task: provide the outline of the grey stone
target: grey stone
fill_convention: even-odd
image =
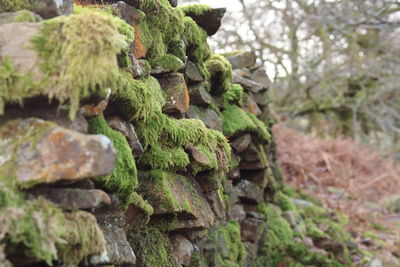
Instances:
[[[257,203],[258,203],[262,200],[263,196],[263,192],[260,187],[257,186],[257,185],[246,180],[243,180],[235,186],[235,189],[240,199],[246,202]]]
[[[208,128],[217,130],[222,131],[222,120],[219,116],[214,110],[210,109],[201,108],[191,105],[187,114],[188,118],[198,119],[202,120],[204,123]]]
[[[194,247],[192,243],[186,238],[181,234],[177,233],[173,233],[170,237],[171,242],[173,247],[174,254],[177,258],[178,262],[184,266],[189,266],[192,253],[193,253]]]
[[[251,143],[251,138],[250,134],[245,134],[235,139],[231,142],[231,146],[234,148],[237,153],[239,153],[245,150]]]
[[[140,14],[137,8],[140,8],[140,3],[143,1],[135,0],[130,0],[132,1],[126,0],[128,1],[112,1],[117,3],[115,3],[111,5],[111,9],[117,11],[114,13],[119,15],[118,16],[124,20],[130,25],[135,25],[139,22],[140,18]]]
[[[225,218],[226,217],[225,210],[225,205],[223,201],[218,195],[216,191],[213,191],[213,192],[206,194],[205,195],[206,199],[207,199],[210,206],[214,212],[214,215],[215,213],[217,219],[221,220]]]
[[[185,73],[187,77],[190,82],[200,82],[204,80],[199,70],[196,65],[192,62],[187,60],[186,65]]]
[[[229,210],[228,215],[229,220],[234,220],[241,221],[245,219],[246,218],[246,214],[243,208],[243,205],[235,204],[231,210]]]
[[[206,155],[195,147],[193,146],[187,146],[185,150],[191,157],[194,161],[200,164],[206,165],[209,164],[209,160]]]
[[[31,0],[29,6],[25,7],[25,9],[28,9],[40,15],[42,18],[47,19],[63,15],[68,15],[73,13],[73,0]],[[19,11],[11,4],[5,4],[3,8],[4,11]]]
[[[262,114],[262,112],[258,105],[255,101],[250,94],[245,94],[244,97],[244,101],[243,105],[245,110],[257,116],[261,116]]]
[[[234,70],[232,74],[233,78],[233,82],[242,85],[244,89],[250,91],[254,93],[258,93],[264,90],[264,88],[262,84],[256,82],[249,79],[244,78],[237,74]]]
[[[111,173],[114,167],[116,156],[116,151],[110,139],[103,135],[86,135],[63,128],[51,122],[33,118],[9,121],[0,128],[0,173],[9,177],[15,177],[17,183],[31,186],[40,183],[51,183],[61,180],[79,180],[85,178],[105,175]]]
[[[264,107],[267,105],[267,101],[266,98],[265,93],[259,93],[255,94],[251,93],[250,94],[256,103],[261,106]]]
[[[174,73],[172,74],[164,75],[158,79],[161,87],[164,91],[166,95],[166,104],[163,108],[163,112],[175,112],[186,113],[189,109],[189,103],[190,99],[188,90],[183,74],[179,73]]]
[[[221,21],[226,11],[226,8],[214,8],[216,9],[211,9],[204,12],[200,14],[196,14],[196,12],[185,12],[185,15],[190,17],[201,27],[207,32],[208,36],[212,36],[213,35],[217,32],[221,25]]]
[[[262,220],[257,219],[253,218],[247,218],[242,221],[241,222],[241,239],[242,241],[256,243],[260,237],[261,236],[262,226],[264,225],[264,221]]]
[[[264,69],[260,68],[256,70],[251,74],[251,78],[250,79],[258,83],[262,84],[264,88],[268,89],[270,87],[271,83],[270,79],[269,78]]]
[[[126,137],[129,144],[132,149],[132,150],[134,157],[138,157],[142,155],[144,151],[144,150],[137,135],[133,125],[130,123],[125,121],[119,117],[117,116],[113,116],[107,118],[108,125],[115,130],[119,131],[120,132]]]
[[[41,187],[39,188],[34,188],[29,192],[35,196],[42,196],[51,201],[55,203],[62,208],[66,210],[85,209],[90,209],[97,208],[105,204],[110,204],[111,202],[110,198],[104,191],[96,189],[90,190],[74,188],[61,188]]]
[[[189,86],[190,100],[191,104],[198,106],[204,107],[208,107],[213,101],[213,99],[209,92],[206,91],[204,83],[199,83]]]
[[[235,55],[226,58],[231,64],[233,69],[238,69],[242,68],[249,67],[253,66],[256,62],[256,56],[254,52],[242,52]]]
[[[170,3],[172,7],[177,7],[178,5],[178,0],[169,0]]]

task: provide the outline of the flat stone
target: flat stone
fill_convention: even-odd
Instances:
[[[240,199],[246,202],[254,203],[258,203],[262,200],[263,196],[263,192],[260,187],[257,186],[257,185],[246,180],[243,180],[235,186],[235,189]]]
[[[244,104],[243,102],[244,109],[250,113],[251,113],[259,117],[260,116],[262,115],[262,112],[260,108],[256,102],[252,97],[250,94],[245,94],[244,99]]]
[[[116,14],[130,25],[136,25],[140,19],[140,14],[137,8],[140,8],[140,4],[143,0],[128,0],[124,1],[110,1],[113,2],[117,2],[111,5],[111,9],[116,11],[118,11],[114,13]],[[104,3],[99,3],[102,4]]]
[[[211,36],[215,34],[221,26],[221,21],[226,11],[226,8],[214,8],[216,9],[211,9],[204,12],[200,14],[196,14],[195,12],[185,12],[185,15],[190,17],[201,27],[206,31],[208,36]]]
[[[96,218],[98,224],[101,225],[112,225],[113,227],[127,229],[128,225],[126,220],[125,218],[125,214],[122,213],[120,209],[120,205],[121,203],[119,199],[116,195],[110,194],[111,204],[107,204],[102,206],[94,211],[94,215]]]
[[[189,110],[189,106],[190,98],[189,93],[183,74],[179,73],[174,73],[172,74],[164,75],[158,79],[161,87],[164,91],[166,95],[166,104],[163,108],[163,112],[172,112],[177,111],[181,113],[185,113]]]
[[[163,65],[158,62],[156,62],[153,66],[150,73],[154,76],[157,76],[174,72],[175,71],[171,68],[164,67]],[[182,60],[176,57],[175,59],[178,63],[179,64],[178,71],[180,71],[184,69],[185,65]]]
[[[239,153],[244,151],[251,143],[251,138],[250,134],[246,134],[234,139],[231,143],[231,148],[232,146],[235,150],[235,151]]]
[[[74,188],[58,188],[44,187],[34,188],[35,189],[30,190],[30,193],[37,197],[42,196],[51,201],[55,203],[60,207],[66,210],[85,209],[92,209],[97,208],[105,204],[111,204],[111,199],[104,191],[96,189],[90,190]]]
[[[183,265],[184,266],[189,266],[192,253],[193,253],[194,247],[192,243],[180,233],[174,233],[170,235],[170,240],[172,244],[173,248],[174,255],[175,255],[179,263]]]
[[[233,74],[233,83],[237,83],[241,85],[242,85],[245,90],[250,91],[254,93],[258,93],[264,90],[264,88],[262,84],[256,82],[249,79],[244,78],[237,74],[236,71],[233,71],[232,76]]]
[[[142,155],[144,151],[144,150],[137,135],[133,125],[129,122],[125,121],[119,117],[117,116],[114,116],[106,118],[109,126],[115,130],[116,130],[122,133],[126,138],[132,150],[134,157],[138,157]]]
[[[206,91],[204,83],[199,83],[189,86],[190,98],[192,106],[193,105],[204,107],[208,107],[213,101],[213,99],[209,92]]]
[[[185,73],[187,78],[188,78],[189,82],[200,82],[204,80],[197,66],[192,62],[188,60],[186,63]]]
[[[265,220],[265,215],[259,212],[258,207],[257,205],[251,204],[243,204],[243,206],[246,216],[250,218],[254,218],[260,220]]]
[[[68,15],[73,13],[73,0],[31,0],[29,5],[24,8],[39,14],[42,18],[47,19],[63,15]],[[9,2],[6,4],[2,4],[2,7],[4,11],[18,11],[18,8],[16,8]],[[10,2],[13,3],[13,1]]]
[[[256,70],[251,74],[251,78],[250,79],[258,83],[262,84],[265,89],[267,89],[270,87],[271,83],[271,82],[265,70],[261,68],[260,68]]]
[[[232,69],[239,69],[253,66],[256,62],[257,57],[256,56],[255,52],[251,51],[252,52],[242,52],[232,56],[226,58],[231,64],[232,65]]]
[[[261,235],[262,229],[263,231],[262,226],[264,225],[264,221],[262,220],[257,219],[253,218],[247,218],[242,221],[241,222],[241,239],[242,241],[256,243]]]
[[[214,110],[210,109],[203,108],[192,105],[191,105],[187,114],[188,117],[190,118],[202,120],[206,126],[208,128],[216,130],[222,131],[222,120],[219,116]]]
[[[191,157],[194,161],[200,164],[206,165],[210,163],[209,160],[206,155],[195,147],[193,146],[188,146],[187,148],[186,146],[186,151]]]
[[[266,96],[265,95],[265,91],[264,93],[260,93],[254,94],[250,92],[249,94],[250,94],[256,103],[260,106],[265,107],[267,104]]]
[[[205,194],[206,199],[207,199],[210,206],[214,212],[214,215],[215,213],[217,219],[220,220],[224,219],[226,217],[225,210],[225,205],[223,201],[218,195],[216,191],[214,191],[207,194]]]
[[[243,205],[235,204],[231,210],[229,210],[228,215],[229,220],[234,220],[241,221],[245,219],[246,218],[246,214],[244,210]]]
[[[271,175],[269,170],[267,169],[261,169],[263,170],[243,171],[242,170],[241,176],[242,174],[242,178],[250,181],[256,184],[262,188],[265,188],[267,185],[269,181],[269,175]]]
[[[29,186],[40,183],[51,183],[61,180],[78,180],[90,177],[105,175],[111,173],[115,165],[116,151],[111,141],[106,136],[100,135],[86,135],[63,128],[51,122],[33,118],[9,121],[0,128],[0,173],[11,178],[15,179],[18,184]]]
[[[7,109],[4,115],[0,116],[0,126],[11,120],[21,118],[19,119],[37,118],[53,122],[60,126],[67,128],[71,130],[83,133],[88,133],[88,124],[85,118],[81,112],[77,112],[75,120],[71,121],[69,117],[69,113],[68,110],[62,110],[55,106],[47,106],[49,107],[31,108],[27,107],[23,108],[7,108]]]

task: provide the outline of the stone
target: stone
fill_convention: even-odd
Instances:
[[[125,233],[122,228],[111,225],[99,224],[99,226],[103,233],[107,243],[106,247],[107,253],[107,257],[92,256],[90,260],[91,264],[96,265],[103,265],[110,264],[120,266],[134,266],[136,262],[136,257],[128,241]]]
[[[170,240],[172,244],[174,254],[177,258],[178,262],[184,266],[189,266],[192,253],[193,253],[194,247],[192,243],[180,233],[174,233],[170,235]]]
[[[241,178],[240,169],[237,167],[236,167],[232,169],[228,172],[228,175],[229,179],[236,180]]]
[[[226,8],[217,8],[213,9],[210,9],[205,11],[200,14],[196,14],[196,12],[185,12],[185,15],[190,17],[201,27],[206,31],[208,36],[211,36],[215,34],[221,26],[221,21],[226,11]]]
[[[200,164],[206,165],[210,163],[209,160],[206,155],[195,147],[193,146],[187,146],[185,151],[189,154],[194,161]]]
[[[75,131],[82,133],[88,133],[88,124],[85,118],[81,112],[77,112],[75,120],[71,121],[69,117],[69,113],[68,110],[60,109],[55,106],[43,106],[39,108],[23,107],[25,108],[17,108],[13,107],[7,108],[6,113],[0,117],[0,125],[4,124],[8,121],[19,118],[24,119],[32,118],[32,117],[54,122],[58,125],[69,129]]]
[[[142,155],[144,151],[144,150],[137,135],[133,125],[129,122],[125,121],[124,120],[117,116],[113,116],[111,117],[107,117],[107,122],[110,127],[122,133],[126,138],[132,150],[134,157],[138,157]]]
[[[199,119],[203,121],[207,128],[222,131],[222,120],[221,118],[214,110],[210,109],[203,108],[192,105],[191,105],[187,114],[188,117],[194,119]]]
[[[47,19],[63,15],[68,15],[73,13],[73,0],[33,0],[29,2],[30,4],[28,8],[24,8],[34,12],[42,17],[42,18]],[[8,6],[2,8],[6,11],[19,11],[10,4],[4,4]]]
[[[269,177],[270,171],[269,173],[268,169],[261,169],[263,170],[258,170],[242,171],[241,176],[242,174],[243,179],[249,180],[255,184],[256,184],[262,188],[265,188],[267,185],[269,181]]]
[[[156,177],[151,176],[146,174],[142,174],[143,176],[140,180],[139,192],[148,203],[153,207],[154,211],[153,215],[161,215],[165,216],[174,214],[179,218],[178,222],[174,229],[187,229],[194,228],[198,229],[207,228],[214,224],[215,217],[211,208],[203,194],[198,183],[192,178],[181,176],[177,174],[164,172],[159,172]]]
[[[21,18],[21,13],[17,12],[3,12],[5,13],[0,13],[0,25],[3,24],[12,23],[18,21],[19,18]],[[30,14],[35,22],[37,22],[41,20],[41,17],[38,15],[32,12]],[[34,21],[29,21],[32,22]]]
[[[191,103],[193,105],[204,107],[208,107],[213,101],[213,99],[209,92],[206,91],[204,83],[199,83],[189,86],[189,90]]]
[[[66,210],[85,209],[92,209],[97,208],[105,204],[111,204],[111,199],[104,191],[96,189],[89,190],[76,188],[64,188],[41,187],[37,188],[34,188],[28,192],[37,197],[42,196],[51,201],[55,203],[60,207]]]
[[[263,192],[260,187],[251,182],[246,180],[243,180],[235,186],[235,189],[240,199],[246,202],[253,203],[258,203],[262,200],[263,196]]]
[[[185,73],[187,78],[188,78],[189,82],[202,82],[204,79],[201,74],[197,66],[193,62],[188,60],[186,63]]]
[[[167,74],[175,71],[171,68],[164,67],[163,65],[158,62],[156,62],[153,66],[150,73],[152,74],[150,75],[157,76]],[[178,71],[182,71],[180,70],[184,69],[185,65],[180,59],[176,57],[176,59],[175,59],[178,63],[179,64]]]
[[[29,187],[39,183],[51,183],[61,180],[79,180],[85,178],[106,175],[112,172],[115,164],[116,155],[116,151],[111,141],[106,136],[100,135],[86,135],[63,128],[51,122],[33,118],[31,119],[22,119],[10,121],[4,124],[0,129],[0,174],[7,176],[11,179],[15,179],[16,183]]]
[[[250,79],[254,81],[263,85],[265,89],[268,89],[270,87],[271,83],[271,82],[265,70],[261,68],[260,68],[256,70],[251,74],[251,78]]]
[[[169,0],[169,4],[170,3],[172,7],[177,7],[178,5],[178,0]]]
[[[246,134],[234,139],[231,143],[231,147],[238,153],[242,152],[250,145],[252,140],[250,134]]]
[[[260,220],[265,220],[265,215],[259,212],[257,205],[251,204],[243,204],[243,206],[245,213],[247,217],[254,218]]]
[[[229,210],[228,215],[229,220],[233,220],[240,221],[244,220],[246,218],[246,214],[244,210],[243,205],[235,204],[231,210]]]
[[[124,215],[119,208],[121,203],[119,199],[116,195],[112,194],[110,195],[111,203],[112,204],[107,204],[102,206],[94,211],[94,214],[96,218],[97,223],[100,225],[111,225],[116,228],[120,228],[127,229],[128,225]]]
[[[166,95],[166,104],[163,108],[163,111],[168,113],[177,111],[181,113],[186,113],[189,109],[189,102],[190,100],[189,93],[183,74],[179,73],[174,73],[172,74],[165,75],[157,79],[161,87],[164,91]]]
[[[244,160],[240,162],[239,168],[242,170],[260,170],[265,168],[269,166],[267,165],[260,160],[251,162],[245,161]]]
[[[109,100],[111,94],[111,90],[109,87],[106,92],[106,94],[105,98],[99,100],[97,104],[89,103],[91,104],[86,104],[81,106],[80,111],[85,117],[91,118],[96,117],[103,114],[104,110],[107,108]]]
[[[260,106],[265,107],[267,104],[267,100],[265,94],[266,93],[259,93],[255,94],[250,92],[249,94],[251,95],[253,100]]]
[[[260,116],[262,115],[262,112],[258,105],[255,101],[250,94],[245,94],[244,99],[244,104],[243,102],[244,109],[250,113],[251,113],[259,117]]]
[[[247,218],[242,221],[241,222],[241,240],[245,242],[249,242],[256,243],[261,235],[262,229],[263,224],[264,226],[264,221],[262,220],[257,219],[253,218]]]
[[[139,22],[140,18],[140,14],[137,8],[140,8],[140,3],[143,1],[139,0],[127,0],[125,1],[118,1],[115,3],[111,5],[111,9],[115,11],[116,14],[130,25],[135,25]]]
[[[232,69],[239,69],[253,66],[256,62],[257,57],[256,56],[255,52],[251,51],[253,52],[242,52],[226,58],[231,64],[232,65]]]
[[[243,244],[246,249],[247,253],[245,261],[244,266],[248,266],[250,261],[256,259],[258,250],[258,243],[247,242],[243,242]]]
[[[232,75],[233,79],[233,83],[237,83],[241,85],[242,85],[245,90],[250,91],[254,93],[258,93],[264,90],[264,88],[262,84],[256,82],[249,79],[244,78],[237,74],[236,71],[233,71]]]
[[[206,199],[207,199],[210,206],[214,212],[214,215],[215,213],[217,219],[221,220],[225,218],[226,217],[225,210],[225,205],[223,201],[218,195],[216,191],[214,191],[207,194],[205,194]]]

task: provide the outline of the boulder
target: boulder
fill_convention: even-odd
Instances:
[[[92,209],[97,208],[105,204],[111,204],[111,199],[104,191],[96,189],[89,190],[76,188],[62,188],[42,187],[38,187],[40,188],[35,188],[29,191],[31,194],[37,197],[42,196],[51,201],[55,203],[60,207],[66,210],[87,209]]]
[[[257,186],[257,185],[246,180],[243,180],[235,186],[235,190],[237,193],[240,199],[246,202],[251,203],[258,203],[262,200],[263,196],[263,192],[260,187]]]
[[[204,12],[198,13],[194,11],[187,11],[186,10],[185,15],[190,17],[201,27],[206,31],[208,36],[211,36],[215,34],[221,26],[221,21],[226,11],[226,8],[217,8],[213,9],[205,10]]]
[[[163,111],[168,113],[171,112],[171,113],[175,112],[186,113],[189,109],[189,102],[190,100],[189,93],[183,74],[179,73],[173,73],[171,74],[165,75],[159,78],[158,79],[161,87],[164,91],[166,95],[166,104],[163,108]]]
[[[51,183],[61,180],[77,180],[89,177],[104,175],[111,173],[114,167],[116,156],[116,152],[112,143],[106,136],[100,135],[86,135],[63,128],[51,122],[33,118],[31,119],[22,119],[10,121],[4,124],[0,129],[0,174],[15,180],[16,183],[21,184],[27,187],[40,183]]]
[[[231,63],[232,67],[232,69],[239,69],[253,66],[256,62],[257,57],[256,56],[254,52],[253,51],[251,52],[241,52],[232,56],[227,57],[226,59]]]
[[[204,107],[208,107],[213,101],[213,99],[209,92],[205,89],[205,84],[203,83],[198,83],[193,85],[189,86],[190,98],[192,106],[193,105]]]

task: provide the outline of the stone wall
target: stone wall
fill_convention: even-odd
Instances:
[[[351,253],[345,243],[347,236],[333,237],[342,233],[340,217],[308,201],[292,200],[301,196],[285,187],[275,162],[266,95],[270,81],[252,52],[240,52],[224,55],[213,54],[206,40],[219,29],[224,10],[200,5],[177,7],[173,0],[132,0],[123,2],[83,1],[83,7],[65,0],[61,6],[51,0],[0,2],[0,105],[0,206],[0,264],[6,266],[103,266],[287,266],[315,265],[320,266],[339,266],[349,261]]]

